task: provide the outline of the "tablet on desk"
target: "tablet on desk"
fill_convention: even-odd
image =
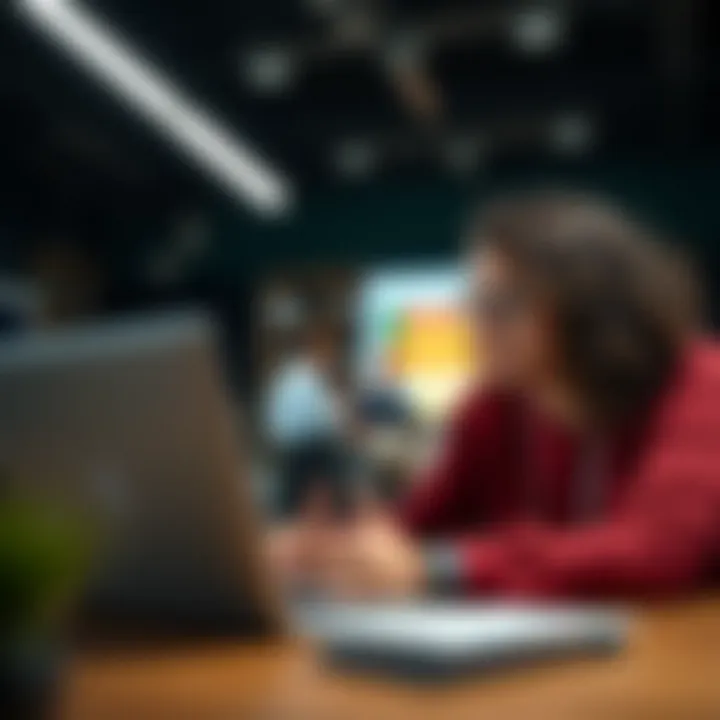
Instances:
[[[302,608],[298,614],[298,623],[308,635],[317,640],[324,658],[333,666],[342,669],[421,680],[444,680],[557,658],[605,655],[616,652],[624,646],[628,629],[628,615],[621,611],[571,607],[534,607],[526,605],[513,605],[427,603],[405,604],[396,603],[381,605],[347,605],[319,604]]]

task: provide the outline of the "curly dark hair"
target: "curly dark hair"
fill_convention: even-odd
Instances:
[[[593,421],[604,426],[616,424],[648,407],[675,367],[685,342],[698,325],[700,307],[698,285],[687,262],[640,223],[612,204],[585,194],[542,191],[497,200],[484,209],[472,232],[473,241],[497,248],[514,263],[531,288],[549,301],[557,332],[563,371],[583,399]]]

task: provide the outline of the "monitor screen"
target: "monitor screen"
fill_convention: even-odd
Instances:
[[[459,267],[448,266],[419,269],[388,269],[370,273],[361,284],[359,299],[359,329],[358,370],[361,381],[365,386],[391,387],[402,392],[420,420],[441,420],[466,384],[475,365],[474,348],[469,325],[465,311],[465,280]]]

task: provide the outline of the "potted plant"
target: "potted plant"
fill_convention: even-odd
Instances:
[[[68,622],[73,602],[78,595],[85,573],[88,545],[79,522],[56,508],[40,503],[0,498],[0,717],[43,718],[52,706],[65,654]]]

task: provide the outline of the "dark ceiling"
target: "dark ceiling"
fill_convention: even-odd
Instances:
[[[713,0],[562,0],[544,2],[425,0],[84,0],[174,79],[259,147],[303,189],[336,182],[370,182],[377,177],[410,178],[450,173],[472,174],[480,162],[484,167],[539,160],[558,153],[584,158],[591,155],[651,158],[705,154],[720,147],[718,88],[718,6]],[[5,133],[0,151],[7,204],[33,215],[63,216],[82,204],[95,213],[149,212],[197,201],[214,191],[133,115],[11,11],[6,11],[0,29],[0,92]]]

